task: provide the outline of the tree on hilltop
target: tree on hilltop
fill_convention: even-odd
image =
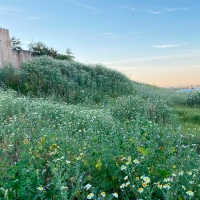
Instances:
[[[29,47],[29,49],[33,55],[38,56],[42,56],[46,55],[54,58],[57,56],[58,52],[58,51],[51,47],[46,46],[44,43],[40,42],[38,42],[32,43],[34,42],[30,43],[28,47]]]
[[[53,59],[64,60],[73,61],[75,57],[73,55],[73,53],[72,53],[70,48],[66,49],[66,54],[59,54],[58,51],[51,47],[46,46],[44,43],[40,42],[37,42],[33,43],[33,42],[29,44],[29,47],[28,45],[30,52],[31,50],[32,55],[38,56],[42,56],[46,55],[55,58]]]
[[[73,53],[72,53],[70,48],[67,48],[66,51],[66,53],[65,53],[69,58],[73,60],[75,57],[73,55]]]
[[[22,44],[20,39],[15,37],[16,36],[14,36],[10,38],[11,42],[11,48],[14,50],[22,50],[21,44],[22,46]]]
[[[65,54],[58,54],[56,57],[56,59],[61,60],[74,61],[75,56],[74,58],[73,54],[74,53],[72,53],[70,48],[67,48]]]

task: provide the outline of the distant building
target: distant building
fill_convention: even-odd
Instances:
[[[9,34],[9,30],[4,29],[0,28],[0,68],[4,63],[9,62],[13,64],[14,68],[20,68],[22,62],[32,59],[31,53],[30,51],[20,50],[13,50],[11,47],[11,42]]]

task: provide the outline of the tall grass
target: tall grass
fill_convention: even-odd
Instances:
[[[148,98],[156,100],[159,99],[164,99],[167,103],[168,105],[173,106],[182,105],[186,105],[186,101],[188,98],[188,94],[183,92],[179,92],[173,89],[163,88],[146,84],[142,84],[136,83],[138,84],[134,84],[134,88],[135,88],[137,94],[145,98]]]

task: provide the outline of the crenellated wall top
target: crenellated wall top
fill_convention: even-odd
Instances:
[[[8,29],[0,28],[0,33],[3,34],[9,34],[9,30]]]

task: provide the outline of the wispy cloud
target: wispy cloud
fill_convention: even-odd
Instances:
[[[10,12],[20,12],[20,10],[16,8],[2,5],[0,5],[0,11],[1,13]]]
[[[43,18],[51,17],[51,15],[46,15],[48,16],[34,16],[24,19],[27,20],[35,20]]]
[[[99,35],[104,36],[108,38],[116,38],[125,37],[122,35],[116,34],[108,32],[104,32],[106,33],[102,33]]]
[[[164,49],[169,48],[178,47],[184,45],[185,45],[188,43],[184,43],[180,44],[174,44],[160,45],[153,45],[153,47],[158,48]]]
[[[119,6],[114,6],[121,9],[127,9],[133,11],[135,11],[135,9],[136,8],[125,5],[117,5]]]
[[[188,7],[177,7],[175,8],[166,8],[166,11],[170,12],[179,11],[187,11],[192,9]]]
[[[147,12],[145,13],[149,12],[156,15],[163,13],[162,12],[158,10],[153,10],[153,8],[151,9],[147,7],[138,8],[137,6],[137,8],[125,5],[118,5],[114,7],[121,9],[122,10],[128,10],[138,12]]]
[[[101,64],[115,64],[126,63],[130,63],[139,61],[143,61],[158,60],[168,60],[178,58],[184,58],[188,57],[199,56],[200,54],[200,50],[196,51],[189,51],[185,53],[172,55],[158,56],[146,57],[142,57],[130,59],[118,60],[116,61],[104,62]]]
[[[67,1],[72,3],[78,6],[88,9],[95,11],[100,11],[100,10],[90,6],[78,3],[72,0],[67,0]]]
[[[162,13],[159,11],[155,11],[151,10],[149,11],[153,14],[156,14],[157,15]]]

